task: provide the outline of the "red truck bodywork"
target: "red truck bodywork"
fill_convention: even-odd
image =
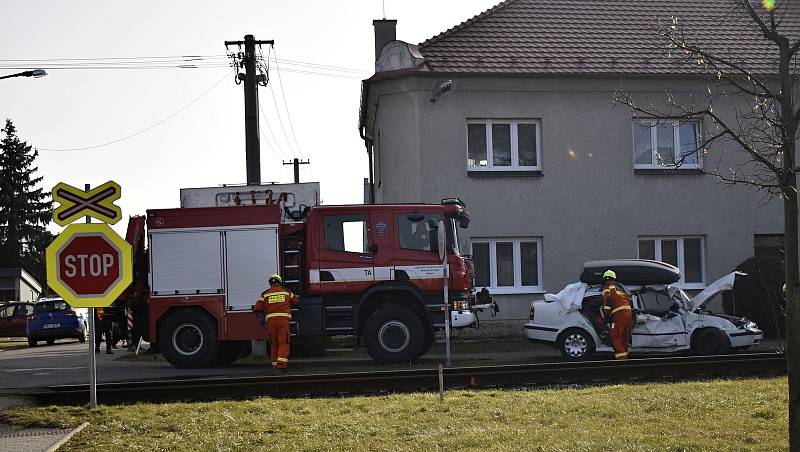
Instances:
[[[314,206],[300,222],[282,223],[279,205],[260,205],[148,210],[146,223],[149,240],[149,288],[145,302],[147,315],[145,337],[157,346],[172,364],[182,367],[199,367],[231,361],[243,353],[251,340],[266,339],[266,329],[247,305],[247,296],[233,303],[231,292],[234,276],[227,271],[237,256],[224,249],[220,252],[222,274],[220,288],[191,291],[159,292],[152,282],[164,272],[164,265],[154,265],[153,235],[180,234],[211,231],[211,237],[219,230],[221,247],[227,246],[227,235],[264,227],[277,232],[278,270],[286,281],[286,286],[301,296],[301,302],[293,312],[293,333],[302,336],[354,335],[362,337],[373,358],[385,361],[406,361],[426,352],[433,340],[434,331],[444,326],[443,280],[437,242],[432,235],[432,225],[442,221],[446,228],[450,300],[466,313],[474,300],[471,261],[458,252],[457,229],[468,224],[469,218],[462,203],[440,204]],[[346,228],[361,227],[361,240],[354,241],[357,249],[346,249]],[[260,284],[266,289],[267,268],[260,270]],[[251,289],[252,303],[258,298],[259,292]],[[186,266],[200,265],[187,257]],[[142,233],[128,231],[139,239]]]

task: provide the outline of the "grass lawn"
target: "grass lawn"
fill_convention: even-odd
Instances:
[[[74,427],[85,421],[92,423],[60,450],[254,450],[269,449],[292,450],[586,450],[658,450],[681,451],[785,450],[787,446],[787,379],[781,378],[605,386],[567,389],[448,391],[442,404],[434,393],[342,398],[302,399],[263,398],[241,401],[104,406],[92,413],[85,407],[52,406],[20,408],[6,413],[3,421],[23,425]]]
[[[22,348],[28,346],[27,339],[26,337],[0,337],[0,350],[8,350]]]

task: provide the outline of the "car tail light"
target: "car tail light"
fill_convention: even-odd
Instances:
[[[36,314],[30,314],[27,316],[27,320],[36,320],[37,317]]]
[[[535,310],[535,308],[533,304],[531,304],[530,312],[529,316],[529,320],[534,320]]]
[[[65,314],[67,316],[73,317],[77,317],[77,312],[71,309],[69,310],[67,310]]]

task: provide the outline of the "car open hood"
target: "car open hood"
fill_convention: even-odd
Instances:
[[[703,290],[693,297],[689,302],[689,311],[694,311],[702,307],[718,293],[727,290],[731,290],[737,276],[744,276],[746,273],[735,271],[722,277],[710,284]]]

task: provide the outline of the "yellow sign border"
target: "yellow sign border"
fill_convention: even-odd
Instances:
[[[86,223],[84,224],[71,224],[60,234],[54,240],[46,249],[47,283],[51,288],[73,307],[79,308],[100,307],[106,307],[111,305],[131,283],[133,278],[132,259],[132,250],[130,245],[109,226],[103,223]],[[120,278],[103,296],[93,297],[80,297],[74,294],[59,278],[56,254],[78,234],[86,234],[101,235],[115,246],[120,252],[121,263]]]
[[[113,181],[109,181],[87,192],[68,184],[61,182],[54,186],[51,193],[54,201],[59,202],[60,206],[53,211],[53,221],[60,226],[65,226],[81,218],[88,216],[95,218],[106,223],[115,224],[122,219],[122,215],[121,208],[113,203],[121,197],[121,189],[120,185]],[[63,220],[58,220],[58,214],[76,205],[76,203],[57,195],[58,191],[62,189],[84,199],[87,199],[108,189],[109,188],[114,188],[116,193],[112,195],[97,203],[97,204],[115,212],[117,218],[112,218],[86,208],[82,208],[72,215]]]

